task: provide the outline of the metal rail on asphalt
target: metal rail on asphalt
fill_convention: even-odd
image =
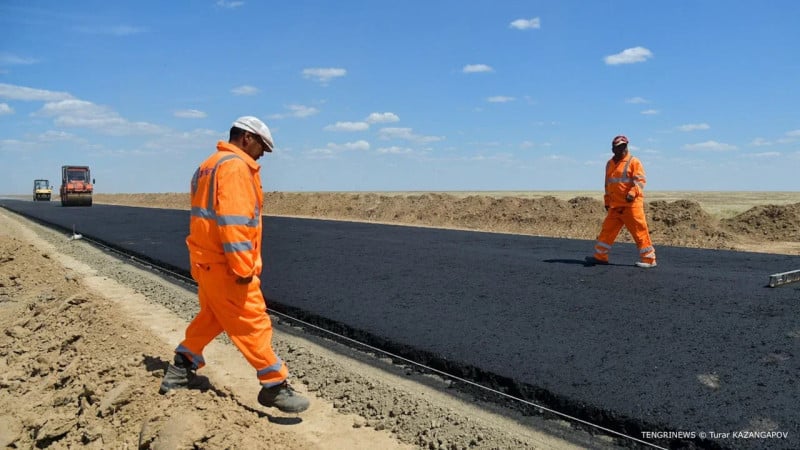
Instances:
[[[792,271],[784,272],[770,275],[769,282],[769,287],[775,287],[787,284],[794,282],[800,281],[800,270],[796,270]]]

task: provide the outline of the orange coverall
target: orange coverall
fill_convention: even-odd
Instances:
[[[653,263],[656,259],[655,249],[652,245],[644,212],[644,187],[646,183],[645,172],[640,161],[628,153],[624,158],[617,162],[613,158],[608,161],[606,168],[604,202],[608,212],[594,247],[594,258],[600,261],[608,262],[610,249],[624,225],[630,232],[639,250],[640,261],[647,263]],[[626,199],[629,194],[634,197],[632,202]]]
[[[221,141],[217,145],[217,152],[204,161],[196,171],[191,183],[191,206],[190,233],[186,240],[189,251],[191,272],[197,282],[200,311],[186,329],[185,338],[175,350],[190,359],[194,368],[204,367],[203,348],[224,330],[250,364],[256,369],[259,381],[265,387],[277,386],[289,376],[285,363],[272,350],[272,327],[260,286],[262,235],[261,206],[263,202],[263,194],[259,171],[260,167],[251,157],[232,144]],[[252,277],[247,284],[237,284],[237,277]]]

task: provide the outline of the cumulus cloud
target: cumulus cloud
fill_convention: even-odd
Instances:
[[[607,65],[629,64],[643,62],[653,57],[652,53],[649,49],[642,47],[635,47],[626,49],[619,53],[607,56],[603,59]]]
[[[4,115],[13,114],[14,112],[13,108],[11,108],[8,104],[4,103],[0,103],[0,115]]]
[[[750,145],[755,146],[768,146],[773,145],[773,142],[761,137],[758,137],[752,140]]]
[[[491,96],[493,97],[488,97],[486,100],[491,103],[505,103],[510,102],[515,100],[515,98],[514,97],[506,96]]]
[[[208,116],[205,112],[193,109],[188,109],[186,110],[179,110],[174,112],[174,116],[181,118],[204,118]]]
[[[261,92],[259,89],[255,87],[247,85],[244,85],[233,88],[231,91],[234,95],[242,96],[243,95],[255,95]]]
[[[715,151],[720,152],[736,150],[738,148],[735,146],[730,144],[722,143],[712,140],[710,140],[705,142],[693,144],[688,144],[683,146],[684,149],[691,151]]]
[[[660,111],[655,109],[647,109],[649,110],[645,110],[641,111],[641,114],[644,115],[655,115],[659,114]]]
[[[528,19],[517,19],[511,22],[509,26],[510,28],[514,28],[519,30],[536,29],[540,29],[540,18],[538,17]]]
[[[55,101],[66,100],[74,98],[73,96],[65,92],[61,92],[38,89],[15,85],[0,83],[0,98],[3,98],[11,100],[34,101]]]
[[[388,147],[383,147],[376,149],[377,153],[382,154],[410,154],[414,152],[414,150],[410,148],[406,147],[394,146]]]
[[[463,73],[485,73],[492,72],[495,70],[491,66],[484,64],[468,64],[463,67],[462,70]]]
[[[86,101],[77,99],[69,99],[47,103],[33,115],[41,117],[52,117],[56,125],[66,127],[77,127],[93,129],[99,132],[114,135],[145,134],[161,133],[167,131],[162,127],[145,122],[132,122],[122,117],[117,113],[109,108]]]
[[[687,132],[701,130],[706,130],[711,129],[709,125],[705,123],[697,123],[695,124],[686,124],[678,126],[677,129],[680,131]]]
[[[741,157],[753,159],[772,158],[776,158],[781,157],[782,153],[774,151],[769,152],[751,153],[743,155]]]
[[[290,111],[287,113],[274,114],[269,117],[275,119],[282,119],[290,117],[299,118],[305,118],[319,113],[319,110],[316,108],[303,105],[296,104],[292,104],[285,107]]]
[[[332,79],[345,76],[347,72],[344,68],[306,68],[301,72],[304,78],[313,80],[323,84],[327,84]]]
[[[800,129],[796,129],[798,130],[794,130],[786,132],[786,135],[790,137],[800,137]]]
[[[336,122],[335,124],[324,127],[324,130],[329,131],[345,131],[349,132],[358,131],[363,131],[369,129],[369,124],[365,122]]]
[[[379,113],[375,112],[370,114],[365,120],[366,122],[371,124],[380,123],[392,123],[397,122],[401,119],[395,114],[390,112]]]
[[[642,97],[634,97],[626,99],[625,102],[631,104],[642,104],[649,103],[647,102],[649,101]]]
[[[419,143],[427,143],[440,141],[444,139],[443,137],[435,136],[427,136],[415,134],[411,128],[400,128],[391,127],[387,128],[384,128],[379,131],[379,135],[381,139],[401,139]]]

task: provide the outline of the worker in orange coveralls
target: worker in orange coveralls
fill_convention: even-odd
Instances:
[[[298,413],[308,409],[309,400],[299,395],[287,384],[288,370],[285,364],[272,350],[272,327],[260,286],[262,239],[262,217],[263,192],[257,160],[265,153],[273,151],[273,141],[269,128],[257,117],[245,116],[236,120],[230,129],[229,142],[219,141],[216,152],[207,158],[196,171],[191,183],[191,204],[190,233],[186,240],[189,252],[192,277],[197,281],[200,311],[186,328],[184,340],[176,347],[174,363],[168,366],[160,388],[162,394],[174,388],[187,388],[197,369],[204,367],[203,349],[217,336],[224,331],[256,371],[261,387],[257,400],[263,406],[274,407],[283,412]]]
[[[594,255],[586,258],[589,264],[609,264],[609,252],[623,225],[629,230],[639,250],[639,260],[634,265],[643,268],[656,268],[656,254],[650,238],[644,211],[644,188],[646,181],[644,169],[639,159],[629,154],[627,137],[620,135],[612,139],[612,151],[614,155],[608,162],[606,166],[604,203],[607,214],[594,247]]]

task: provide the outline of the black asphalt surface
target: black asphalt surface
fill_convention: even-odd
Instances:
[[[657,246],[659,266],[651,271],[633,267],[637,250],[630,244],[615,244],[610,266],[588,266],[582,261],[593,249],[590,241],[264,216],[264,291],[270,308],[292,312],[312,322],[413,359],[601,425],[665,446],[715,448],[800,448],[800,282],[772,289],[767,286],[769,274],[800,269],[800,257],[793,256]],[[188,259],[184,241],[188,228],[188,211],[98,205],[88,208],[63,208],[58,203],[0,200],[0,206],[84,235],[188,273]],[[751,434],[720,436],[724,433],[786,431],[786,439]],[[667,432],[694,434],[695,439],[655,439]]]

